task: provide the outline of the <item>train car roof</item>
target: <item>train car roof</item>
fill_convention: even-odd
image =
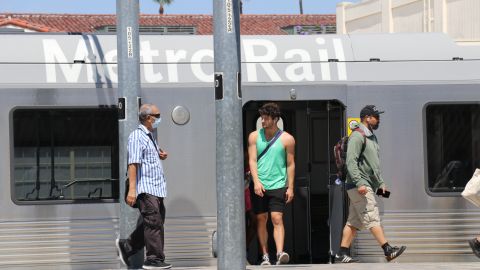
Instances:
[[[446,81],[480,81],[480,46],[459,46],[445,34],[435,33],[405,33],[403,34],[372,34],[284,36],[242,36],[241,48],[242,56],[242,78],[245,83],[326,83],[408,81],[439,82]],[[77,84],[82,83],[98,85],[106,83],[115,84],[117,80],[116,67],[116,35],[22,34],[0,34],[0,84],[18,84],[33,83],[44,85],[55,83]],[[140,35],[142,83],[148,84],[183,83],[213,83],[213,36],[176,36]]]

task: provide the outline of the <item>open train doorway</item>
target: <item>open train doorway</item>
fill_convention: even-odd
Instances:
[[[338,229],[336,235],[331,235],[329,225],[330,212],[329,186],[335,179],[336,169],[332,151],[335,144],[345,132],[344,105],[337,101],[280,101],[276,102],[280,106],[282,113],[280,127],[294,136],[296,142],[295,153],[295,197],[293,202],[288,205],[284,214],[285,236],[285,251],[290,254],[291,262],[296,264],[305,263],[329,263],[332,238],[338,243]],[[260,128],[258,109],[267,101],[252,101],[245,104],[243,108],[244,143],[247,144],[248,133]],[[255,263],[258,259],[258,247],[257,238],[249,246],[249,260]],[[275,258],[275,246],[273,241],[272,228],[270,223],[269,234],[270,257]],[[344,214],[341,218],[340,224],[344,222]]]

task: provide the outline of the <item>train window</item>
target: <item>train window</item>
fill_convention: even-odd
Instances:
[[[118,121],[117,110],[112,108],[91,108],[45,109],[16,109],[13,113],[13,140],[12,199],[17,203],[35,203],[41,201],[55,202],[61,203],[111,201],[118,198]]]
[[[426,107],[427,150],[428,182],[429,191],[433,193],[448,192],[461,192],[473,174],[474,170],[480,166],[480,104],[434,104]]]

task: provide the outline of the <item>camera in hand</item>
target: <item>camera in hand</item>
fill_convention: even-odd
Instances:
[[[390,194],[390,191],[385,190],[385,192],[383,192],[383,189],[377,189],[376,194],[377,195],[381,196],[385,198],[389,198]]]

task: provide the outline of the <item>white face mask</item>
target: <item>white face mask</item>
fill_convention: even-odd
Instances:
[[[159,125],[161,121],[161,116],[160,118],[156,118],[154,124],[153,122],[152,126],[154,129],[158,128]]]

